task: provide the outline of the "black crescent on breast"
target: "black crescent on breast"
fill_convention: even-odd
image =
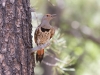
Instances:
[[[41,27],[41,31],[43,32],[47,31],[48,33],[50,29],[46,29]]]

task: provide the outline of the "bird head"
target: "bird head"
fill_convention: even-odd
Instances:
[[[47,20],[48,22],[57,16],[55,15],[57,14],[47,14],[43,16],[42,20]]]

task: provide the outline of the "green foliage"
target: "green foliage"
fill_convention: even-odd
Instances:
[[[53,52],[54,54],[55,52],[57,62],[55,67],[53,67],[54,72],[54,74],[52,75],[58,75],[56,74],[55,74],[56,72],[60,74],[63,74],[67,71],[74,71],[74,68],[69,69],[71,68],[66,68],[69,66],[75,63],[75,59],[70,57],[68,53],[67,54],[68,50],[67,45],[66,46],[66,41],[63,34],[60,34],[60,29],[59,29],[57,30],[56,30],[55,34],[52,39],[52,42],[50,43],[52,43],[50,47],[50,48]]]

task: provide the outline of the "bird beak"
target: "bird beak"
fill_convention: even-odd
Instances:
[[[52,17],[55,18],[56,16],[56,14],[52,14]]]

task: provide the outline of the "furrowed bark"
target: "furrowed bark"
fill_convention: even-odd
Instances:
[[[31,52],[30,48],[32,48],[32,38],[31,33],[32,29],[31,20],[31,14],[29,0],[0,0],[0,75],[34,75],[34,54],[33,57],[33,63],[29,61],[31,61],[31,59],[30,52]]]

